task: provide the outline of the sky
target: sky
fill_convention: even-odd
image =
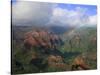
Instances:
[[[87,5],[71,4],[57,3],[53,3],[39,2],[21,1],[17,1],[13,0],[12,5],[12,25],[49,25],[47,26],[51,25],[66,26],[70,26],[74,27],[79,26],[96,26],[97,24],[97,7],[94,5]]]

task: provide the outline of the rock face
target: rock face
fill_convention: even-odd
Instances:
[[[37,31],[39,30],[35,30],[30,32],[29,32],[25,34],[24,41],[24,45],[26,49],[31,49],[29,48],[34,47],[47,48],[45,49],[50,48],[48,49],[58,48],[56,47],[62,45],[63,42],[61,38],[57,35],[51,32],[45,31],[46,30]]]
[[[74,60],[72,66],[72,70],[85,70],[89,69],[89,67],[86,63],[84,58],[80,56],[77,56]]]
[[[47,63],[48,61],[48,66],[54,68],[66,70],[66,64],[64,62],[62,57],[58,55],[57,56],[51,55],[49,57],[48,55]]]
[[[34,48],[38,48],[37,50],[39,51],[34,50],[37,51],[32,53],[32,57],[30,61],[30,65],[31,64],[35,66],[40,70],[44,69],[43,68],[45,69],[47,66],[50,67],[63,68],[65,65],[63,61],[62,55],[64,55],[56,48],[59,46],[63,45],[63,42],[59,35],[53,33],[45,30],[36,30],[32,31],[25,33],[24,38],[24,46],[27,51],[31,50],[31,48],[34,49]],[[44,57],[45,56],[47,57]]]
[[[48,57],[48,63],[49,65],[53,65],[54,63],[54,65],[58,63],[63,63],[63,58],[61,56],[57,56],[51,55]]]

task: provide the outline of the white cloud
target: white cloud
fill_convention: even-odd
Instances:
[[[89,23],[87,24],[92,25],[97,25],[97,15],[92,15],[94,16],[90,16],[89,19]]]
[[[76,7],[76,8],[71,10],[67,9],[61,8],[56,4],[51,3],[47,3],[43,2],[44,3],[38,2],[34,2],[22,1],[18,1],[18,2],[13,4],[12,9],[12,22],[13,24],[28,25],[30,24],[35,25],[58,25],[65,26],[65,25],[74,27],[79,26],[92,25],[96,25],[97,23],[97,16],[95,15],[90,16],[86,14],[86,13],[88,9],[86,8]]]
[[[56,4],[44,3],[35,2],[23,1],[18,1],[17,3],[13,4],[12,9],[12,18],[13,22],[12,20],[13,24],[22,24],[20,25],[27,24],[31,24],[29,23],[38,25],[42,24],[40,25],[47,23],[48,22],[50,17],[51,17],[53,8],[57,5]]]
[[[64,26],[67,25],[75,27],[73,26],[77,27],[75,26],[81,26],[92,25],[96,25],[96,20],[97,22],[96,15],[90,16],[86,14],[86,11],[89,9],[86,8],[76,7],[75,10],[71,10],[65,9],[58,7],[56,7],[53,11],[53,16],[52,16],[50,21],[49,24],[54,24],[59,25],[59,24],[63,26],[64,24]]]

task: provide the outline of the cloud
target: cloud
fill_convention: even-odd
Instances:
[[[41,4],[41,2],[37,2],[23,1],[17,1],[17,2],[13,4],[12,9],[12,24],[15,25],[53,25],[68,26],[73,27],[84,26],[88,26],[86,25],[92,26],[97,24],[97,16],[95,15],[89,15],[87,14],[88,8],[84,8],[80,6],[76,7],[72,9],[63,8],[59,7],[59,4],[49,3],[42,2]]]
[[[53,16],[51,18],[50,22],[47,24],[55,25],[59,25],[59,24],[63,26],[67,26],[65,25],[69,26],[67,25],[74,27],[81,26],[92,25],[96,25],[97,22],[95,21],[97,21],[96,16],[97,15],[93,15],[91,16],[86,14],[88,13],[86,13],[88,9],[86,8],[76,7],[75,10],[70,10],[58,7],[56,7],[53,11]]]
[[[23,1],[20,1],[16,2],[14,5],[13,3],[12,10],[12,22],[13,24],[26,25],[24,24],[28,25],[26,24],[42,25],[48,22],[50,17],[52,16],[52,14],[53,8],[57,5],[55,4],[46,3],[36,2]]]
[[[89,16],[89,20],[88,25],[97,25],[97,15],[92,15],[94,16]]]

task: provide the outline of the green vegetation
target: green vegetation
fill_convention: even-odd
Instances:
[[[96,37],[97,36],[96,32],[97,34],[96,28],[90,28],[86,27],[88,28],[81,28],[74,31],[74,34],[79,33],[81,39],[80,44],[80,45],[73,41],[71,45],[69,42],[70,38],[71,39],[70,37],[74,37],[72,35],[68,36],[67,37],[66,33],[67,32],[63,33],[63,37],[65,41],[64,40],[64,45],[59,47],[58,46],[58,50],[63,54],[64,63],[66,64],[66,69],[59,68],[55,67],[52,67],[48,66],[47,61],[47,59],[49,55],[47,54],[43,54],[39,48],[34,48],[34,47],[28,50],[26,51],[28,52],[24,52],[23,48],[24,46],[23,47],[23,42],[22,40],[18,41],[17,42],[15,38],[12,39],[12,73],[15,74],[33,73],[39,73],[52,72],[65,71],[69,71],[71,70],[71,66],[76,56],[81,55],[87,57],[85,58],[86,62],[90,68],[91,69],[96,69],[97,67],[97,46],[94,39],[92,42],[91,39],[92,37]],[[33,53],[37,53],[38,57],[38,58],[42,59],[41,64],[40,62],[38,66],[37,66],[30,63],[30,62],[32,59],[32,55]],[[27,27],[25,32],[25,30],[21,31],[19,31],[18,27],[17,29],[15,28],[13,32],[15,33],[16,32],[17,34],[13,36],[17,38],[21,37],[20,38],[22,37],[21,34],[23,35],[27,30]],[[28,29],[29,31],[29,28]],[[72,45],[72,48],[71,46]]]

